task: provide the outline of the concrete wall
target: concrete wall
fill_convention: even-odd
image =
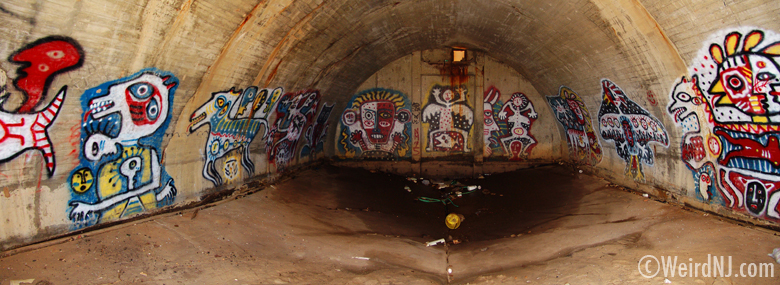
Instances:
[[[392,1],[246,0],[36,1],[11,0],[0,3],[0,90],[5,95],[1,105],[0,172],[0,242],[4,249],[41,240],[88,227],[199,200],[204,195],[239,185],[248,178],[277,176],[320,157],[337,158],[342,116],[348,103],[368,87],[399,91],[408,97],[411,116],[411,158],[398,160],[394,167],[429,173],[439,165],[463,162],[459,172],[482,172],[475,165],[495,162],[514,167],[560,158],[580,164],[582,169],[621,184],[697,207],[755,222],[775,225],[779,222],[778,113],[778,39],[780,1],[574,1],[458,0]],[[493,86],[502,96],[487,105],[503,107],[515,92],[524,92],[538,114],[529,130],[538,142],[519,163],[498,153],[508,147],[495,143],[488,157],[484,148],[484,97]],[[425,150],[428,134],[435,125],[423,119],[427,106],[432,114],[443,107],[431,93],[435,82],[443,87],[470,84],[466,102],[475,117],[464,143],[471,151]],[[475,62],[465,68],[444,64],[441,51],[453,47],[467,47]],[[487,134],[495,140],[509,137],[499,129]],[[526,110],[513,119],[533,119]],[[361,160],[369,168],[380,164]]]

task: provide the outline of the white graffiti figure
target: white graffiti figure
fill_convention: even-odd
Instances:
[[[111,220],[142,212],[148,209],[171,202],[177,191],[173,185],[173,181],[161,167],[161,160],[156,149],[161,141],[162,132],[157,131],[167,125],[171,98],[178,81],[173,75],[154,69],[146,69],[130,77],[106,83],[86,91],[82,100],[89,100],[84,115],[82,129],[84,167],[80,172],[94,173],[96,182],[93,198],[77,196],[78,201],[71,201],[70,219],[80,221],[92,220],[91,214],[97,214],[101,220]]]
[[[430,152],[435,151],[462,151],[466,152],[470,151],[467,144],[468,134],[474,121],[472,108],[467,105],[467,90],[464,86],[457,87],[436,85],[431,89],[430,96],[435,102],[429,102],[423,110],[423,116],[422,123],[430,123],[430,129],[428,133],[428,144],[425,150]]]
[[[513,159],[525,155],[527,147],[535,144],[536,140],[530,135],[529,131],[531,123],[531,119],[536,119],[538,115],[535,111],[533,105],[523,93],[514,93],[509,100],[502,107],[498,115],[498,120],[505,121],[510,125],[510,133],[505,137],[500,139],[506,151],[512,154]]]

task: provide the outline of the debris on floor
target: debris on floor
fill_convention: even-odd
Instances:
[[[465,195],[473,193],[481,189],[484,194],[487,189],[483,190],[482,189],[481,185],[466,185],[456,180],[442,181],[437,181],[423,180],[423,184],[427,186],[429,185],[436,189],[441,190],[441,194],[440,198],[426,197],[419,197],[415,200],[428,203],[435,203],[442,202],[444,205],[451,204],[456,207],[459,206],[452,201]],[[495,193],[491,193],[491,195],[496,195]]]
[[[780,248],[775,248],[771,254],[767,254],[771,257],[778,263],[780,263]]]
[[[370,258],[366,257],[362,257],[356,256],[351,258],[354,258],[352,259],[366,260],[370,260]]]
[[[432,241],[426,243],[427,248],[428,247],[440,244],[441,243],[445,243],[445,239],[443,238],[440,239]]]

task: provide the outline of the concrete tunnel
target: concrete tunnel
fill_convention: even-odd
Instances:
[[[658,275],[646,280],[636,268],[641,256],[649,254],[707,261],[709,255],[733,257],[774,275],[774,261],[766,255],[780,245],[780,92],[780,1],[677,1],[619,0],[529,1],[167,0],[131,1],[11,0],[0,3],[0,188],[0,282],[36,279],[39,284],[89,284],[118,281],[160,283],[367,283],[613,283],[654,281],[775,283],[775,278],[739,279],[714,275],[675,279]],[[156,248],[187,251],[186,256],[149,257]],[[444,216],[460,213],[461,229],[448,229]],[[237,268],[203,264],[204,260],[227,260]],[[445,242],[429,247],[425,243],[440,238]],[[233,245],[214,245],[213,237]],[[75,274],[76,266],[93,274]]]

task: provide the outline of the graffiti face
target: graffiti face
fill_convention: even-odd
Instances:
[[[690,67],[691,79],[682,78],[672,89],[670,96],[669,114],[682,129],[683,141],[680,147],[683,161],[691,171],[696,187],[697,197],[705,202],[719,204],[761,218],[780,221],[778,210],[780,177],[780,103],[777,88],[780,83],[780,73],[777,60],[780,55],[780,37],[775,33],[747,28],[740,28],[735,31],[724,31],[712,36]]]
[[[178,83],[169,76],[160,76],[152,72],[142,72],[128,79],[111,82],[89,90],[85,96],[91,97],[85,110],[83,128],[88,133],[84,146],[84,155],[88,160],[96,161],[105,156],[117,154],[119,149],[115,145],[130,145],[135,143],[139,138],[148,137],[157,131],[163,124],[168,122],[171,89]]]
[[[83,193],[87,191],[92,187],[94,180],[93,174],[89,168],[83,168],[78,170],[72,175],[71,180],[72,187],[73,191],[79,193]]]
[[[665,129],[661,122],[636,103],[627,97],[623,90],[608,79],[602,79],[602,87],[604,92],[603,99],[598,116],[601,123],[601,136],[604,140],[611,141],[615,143],[618,156],[627,162],[625,174],[638,181],[644,181],[645,179],[642,169],[642,164],[654,165],[654,153],[649,144],[654,143],[659,144],[664,147],[668,147],[669,140]]]
[[[368,139],[373,143],[386,143],[388,140],[394,125],[395,119],[395,108],[392,102],[385,101],[383,102],[367,102],[360,107],[362,117],[361,122],[365,131],[368,135]]]
[[[428,124],[428,142],[426,150],[429,152],[435,152],[470,151],[467,144],[469,133],[473,124],[473,112],[467,101],[467,89],[463,86],[442,86],[437,84],[431,88],[427,104],[423,110],[423,117],[422,122]]]
[[[81,139],[85,142],[81,151],[81,163],[71,174],[70,181],[73,192],[70,204],[70,219],[77,222],[78,227],[127,217],[172,203],[177,191],[173,184],[173,180],[162,167],[158,150],[161,146],[162,137],[169,122],[170,106],[178,81],[171,73],[149,68],[125,78],[105,83],[97,87],[86,90],[82,97],[83,119],[81,127]]]
[[[411,119],[408,99],[401,93],[395,90],[379,89],[370,89],[359,93],[353,97],[342,116],[342,130],[340,144],[340,148],[347,157],[358,155],[364,158],[379,159],[386,159],[394,157],[407,157],[410,137],[408,124]]]

